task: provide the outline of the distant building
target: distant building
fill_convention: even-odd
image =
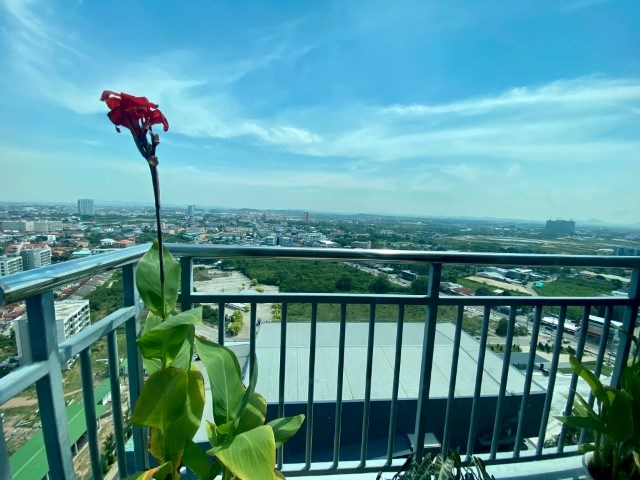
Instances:
[[[118,249],[119,248],[126,248],[130,247],[135,246],[135,240],[131,239],[124,239],[117,242]]]
[[[543,234],[546,236],[554,237],[569,236],[574,234],[575,228],[575,222],[571,220],[548,220],[544,229]]]
[[[354,241],[350,244],[352,248],[371,249],[371,241]]]
[[[33,221],[15,220],[6,220],[1,222],[2,230],[7,231],[18,231],[22,232],[29,231],[33,231]]]
[[[79,199],[77,203],[77,208],[78,214],[83,215],[95,215],[95,210],[94,203],[93,199]]]
[[[29,270],[46,266],[51,264],[51,250],[48,246],[44,248],[32,248],[22,249],[20,252],[22,259],[24,270]]]
[[[2,277],[23,271],[22,258],[21,256],[10,257],[5,255],[0,256],[0,277]]]
[[[616,246],[614,249],[614,255],[619,256],[640,256],[640,248],[624,246]]]
[[[67,300],[55,303],[55,313],[57,337],[59,343],[79,332],[90,325],[90,312],[88,300]],[[16,337],[16,342],[21,364],[29,363],[32,359],[32,354],[30,344],[28,325],[28,316],[24,315],[14,321],[14,329]]]
[[[63,226],[62,221],[44,220],[46,221],[33,221],[33,231],[40,233],[47,233],[57,231],[59,232],[63,230]]]
[[[195,216],[196,212],[196,205],[188,205],[188,216]]]
[[[415,273],[408,270],[401,270],[400,273],[400,277],[403,279],[410,281],[414,281],[418,279],[418,274]]]
[[[304,212],[303,218],[305,223],[309,223],[309,212]]]
[[[282,236],[278,238],[278,243],[279,245],[284,247],[288,247],[293,245],[293,241],[291,237]]]
[[[264,245],[273,246],[277,245],[277,237],[275,236],[267,236],[263,238],[263,240],[262,244]]]

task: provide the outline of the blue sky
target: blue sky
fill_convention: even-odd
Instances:
[[[142,95],[159,104],[171,124],[158,150],[164,203],[393,214],[493,216],[543,220],[552,217],[605,220],[623,223],[640,223],[640,3],[635,0],[498,0],[279,2],[124,2],[0,0],[0,174],[3,178],[0,201],[74,201],[78,198],[150,202],[152,197],[147,165],[137,152],[128,133],[116,134],[98,97],[106,89]]]

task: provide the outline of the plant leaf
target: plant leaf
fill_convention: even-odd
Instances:
[[[234,420],[242,401],[245,389],[242,383],[239,363],[233,352],[227,348],[197,336],[195,342],[198,354],[206,369],[208,375],[213,403],[213,409],[214,421],[218,426]]]
[[[259,394],[253,391],[248,404],[245,408],[238,422],[236,429],[236,433],[241,433],[263,425],[266,417],[267,405],[267,401]]]
[[[570,357],[570,363],[573,371],[587,382],[590,387],[593,394],[603,405],[608,405],[608,399],[603,385],[593,373],[572,355]]]
[[[631,400],[627,392],[619,390],[611,390],[616,393],[611,402],[607,425],[607,434],[613,439],[618,442],[623,442],[633,435],[633,422]]]
[[[280,418],[267,423],[267,425],[271,426],[274,432],[274,436],[277,448],[285,443],[295,435],[303,423],[305,418],[305,414],[300,414],[292,417]]]
[[[271,426],[264,425],[238,435],[219,447],[215,447],[207,453],[217,456],[224,466],[235,476],[241,479],[248,480],[258,479],[263,480],[276,479],[274,471],[275,463],[275,440]]]
[[[142,336],[149,331],[162,322],[163,319],[149,311],[147,317],[142,329]],[[162,365],[161,364],[160,360],[154,359],[148,359],[143,356],[143,365],[149,375],[160,369]]]
[[[175,308],[177,301],[180,276],[180,265],[165,247],[163,247],[163,262],[165,278],[164,289],[164,305],[162,299],[159,262],[160,256],[158,243],[155,239],[152,246],[139,261],[136,271],[136,285],[139,293],[144,303],[151,312],[165,319],[171,311]]]
[[[135,409],[130,420],[133,425],[155,427],[161,430],[165,430],[168,424],[181,418],[185,408],[187,393],[188,375],[185,371],[171,367],[157,371],[148,378],[143,387]]]
[[[195,473],[198,479],[203,480],[209,480],[213,478],[210,461],[204,450],[203,450],[196,444],[193,441],[189,440],[186,445],[184,450],[183,461],[184,465],[194,473]]]
[[[133,475],[127,477],[123,480],[145,480],[156,479],[160,480],[163,479],[168,475],[172,473],[173,467],[171,462],[166,462],[159,466],[143,472],[139,472]]]
[[[202,308],[197,308],[171,316],[164,321],[158,324],[146,332],[137,342],[143,356],[148,359],[166,359],[169,364],[184,348],[185,341],[193,342],[195,330],[194,325],[202,323]],[[188,362],[186,368],[188,368]]]

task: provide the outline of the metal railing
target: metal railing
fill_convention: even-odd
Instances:
[[[580,307],[584,310],[575,356],[583,358],[591,307],[605,308],[604,326],[595,364],[595,374],[601,374],[614,307],[624,308],[621,330],[634,333],[640,300],[640,257],[452,253],[378,250],[241,247],[172,244],[169,249],[180,258],[182,269],[180,301],[183,311],[198,303],[219,305],[218,342],[225,343],[225,304],[237,302],[250,304],[249,358],[253,360],[256,349],[256,305],[263,303],[281,303],[280,343],[277,414],[283,416],[290,406],[285,401],[288,307],[293,304],[311,304],[306,419],[301,435],[305,435],[304,462],[294,466],[285,464],[282,448],[278,450],[277,463],[289,475],[360,472],[397,469],[394,444],[399,412],[399,379],[402,362],[402,341],[406,307],[419,306],[425,309],[419,384],[415,407],[414,454],[419,458],[424,455],[431,401],[430,390],[437,323],[440,307],[454,307],[456,311],[451,366],[440,449],[445,452],[450,448],[462,324],[466,307],[482,307],[482,319],[473,396],[470,400],[470,418],[466,448],[467,459],[476,452],[477,424],[482,401],[482,384],[491,308],[506,305],[510,307],[498,395],[496,399],[490,447],[484,456],[488,461],[501,462],[547,458],[575,454],[576,448],[565,446],[563,427],[557,448],[544,448],[568,307]],[[33,361],[0,379],[0,406],[35,383],[50,474],[52,478],[74,478],[62,386],[61,366],[72,357],[79,354],[91,466],[95,478],[102,479],[91,371],[91,346],[101,338],[107,337],[116,454],[120,476],[128,474],[125,457],[116,331],[119,326],[125,325],[130,401],[133,410],[143,382],[142,362],[135,343],[140,331],[138,299],[134,281],[135,265],[148,246],[139,246],[17,274],[0,279],[0,305],[26,300]],[[421,263],[430,265],[428,291],[423,295],[384,294],[242,293],[193,292],[193,259],[257,258],[278,260],[361,261],[396,264]],[[451,265],[488,265],[623,268],[633,270],[628,297],[469,297],[440,295],[442,266]],[[124,306],[58,345],[56,334],[53,289],[87,276],[116,268],[123,269]],[[317,339],[318,306],[322,304],[340,304],[338,347],[338,364],[331,461],[322,464],[314,460],[314,412],[318,406],[314,400]],[[342,460],[343,415],[346,404],[343,399],[347,305],[370,305],[366,346],[365,389],[362,407],[360,454],[356,462]],[[368,450],[372,404],[371,393],[377,305],[397,305],[396,336],[386,452],[384,458],[371,459]],[[516,321],[516,310],[520,307],[533,307],[534,311],[528,360],[513,449],[505,453],[499,448],[507,399],[507,381],[510,369],[510,355]],[[542,316],[544,307],[559,307],[558,325],[535,448],[523,451],[525,411],[528,404]],[[610,383],[617,384],[631,348],[630,335],[622,334]],[[143,430],[133,428],[135,469],[146,468],[149,462]],[[3,433],[0,437],[0,478],[11,478],[6,441]],[[573,376],[564,412],[571,413],[577,379]]]

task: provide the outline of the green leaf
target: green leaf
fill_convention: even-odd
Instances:
[[[155,427],[161,430],[165,430],[169,424],[183,417],[187,396],[187,389],[189,378],[186,371],[170,367],[157,371],[148,378],[143,387],[135,408],[130,420],[133,425]]]
[[[184,450],[183,461],[184,465],[194,473],[199,480],[209,480],[213,478],[209,457],[206,454],[199,446],[192,441],[188,441]]]
[[[300,414],[293,417],[280,418],[267,423],[267,425],[271,426],[274,432],[274,436],[277,448],[285,443],[295,435],[303,423],[305,418],[304,414]]]
[[[267,402],[261,395],[256,392],[253,392],[248,403],[239,419],[236,432],[241,433],[263,425],[266,417],[267,406]]]
[[[195,343],[198,354],[206,369],[210,383],[213,408],[214,421],[219,426],[235,419],[243,398],[245,389],[242,383],[239,362],[231,350],[200,337],[196,337]]]
[[[266,480],[276,478],[274,471],[275,463],[275,442],[272,427],[265,425],[236,436],[221,446],[212,448],[208,453],[217,456],[224,466],[235,476],[245,480],[251,480],[255,479]]]
[[[570,357],[570,363],[573,371],[587,382],[590,387],[593,394],[599,402],[608,405],[608,399],[603,385],[593,373],[572,355]]]
[[[158,316],[153,314],[152,312],[148,312],[147,318],[143,325],[142,332],[142,336],[149,331],[162,322],[162,318]],[[143,365],[149,375],[160,369],[162,366],[160,360],[152,359],[148,359],[143,356]]]
[[[286,478],[280,471],[276,470],[274,470],[275,478],[279,480],[286,480]]]
[[[180,281],[180,265],[165,247],[163,247],[163,258],[165,279],[163,296],[160,279],[160,268],[159,263],[160,255],[157,240],[155,240],[153,245],[149,250],[141,259],[136,270],[136,285],[141,298],[149,310],[153,313],[165,319],[168,315],[176,306]]]
[[[613,439],[618,442],[624,441],[633,435],[633,421],[630,395],[624,391],[615,391],[615,395],[611,401],[610,412],[608,417],[607,434]]]
[[[202,308],[197,308],[170,317],[147,331],[137,342],[142,354],[144,358],[151,359],[166,359],[168,364],[177,357],[179,353],[188,347],[184,347],[186,341],[191,345],[193,341],[195,332],[195,324],[202,324]],[[189,356],[189,362],[186,366],[187,369],[191,358]]]
[[[168,475],[172,473],[173,469],[171,462],[166,462],[159,466],[143,472],[139,472],[133,475],[126,477],[126,480],[148,480],[153,479],[162,480]]]
[[[557,419],[561,422],[569,426],[582,429],[583,428],[599,432],[604,432],[605,428],[602,422],[593,419],[588,417],[574,416],[566,417],[568,416],[558,416]]]
[[[258,364],[257,359],[254,354],[253,368],[252,368],[250,381],[248,386],[245,390],[242,399],[242,401],[237,411],[235,417],[238,421],[242,416],[247,405],[251,399],[254,392],[258,377]],[[264,423],[264,419],[260,424]]]

